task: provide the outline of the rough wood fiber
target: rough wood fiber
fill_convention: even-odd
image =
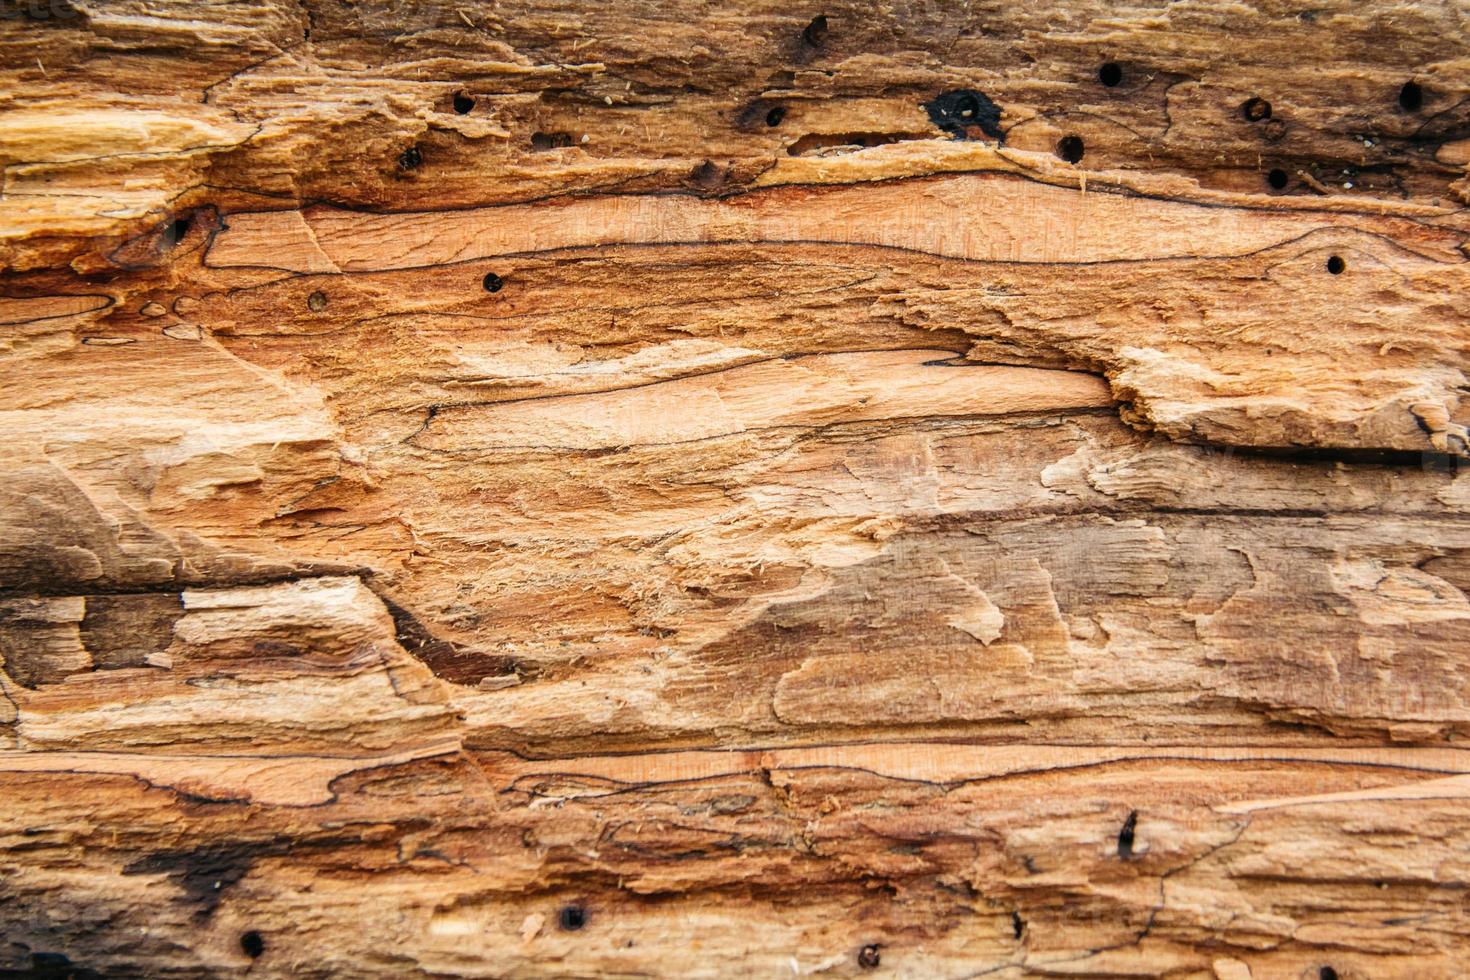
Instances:
[[[1465,474],[1470,299],[1470,10],[1461,2],[894,3],[450,2],[29,0],[0,7],[0,801],[0,976],[740,976],[1461,977],[1470,951],[1470,477]]]

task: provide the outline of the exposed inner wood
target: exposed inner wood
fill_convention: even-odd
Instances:
[[[0,43],[0,976],[809,976],[1460,977],[1470,956],[1470,475],[1470,115],[1470,16],[1460,3],[832,4],[810,9],[755,0],[702,9],[662,1],[53,3],[7,7]]]

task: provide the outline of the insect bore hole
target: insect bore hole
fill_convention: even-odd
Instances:
[[[1341,256],[1334,255],[1329,257],[1326,263],[1326,269],[1332,275],[1336,276],[1342,274],[1346,268],[1345,260]]]
[[[313,312],[321,312],[327,308],[328,304],[328,299],[325,293],[319,289],[311,293],[307,298],[307,304],[309,309]]]
[[[1132,858],[1134,852],[1136,828],[1139,813],[1135,810],[1129,813],[1124,822],[1117,837],[1117,852],[1120,858],[1126,860]]]
[[[778,106],[771,109],[765,116],[765,121],[768,127],[775,127],[779,125],[785,117],[787,110],[783,107]]]
[[[581,929],[586,925],[587,915],[585,908],[578,904],[569,904],[562,907],[559,912],[558,921],[559,927],[564,931],[576,931]]]
[[[502,290],[505,284],[504,278],[493,272],[489,272],[484,277],[482,283],[485,290],[491,293],[496,293]]]
[[[1419,110],[1423,103],[1423,91],[1420,85],[1413,81],[1408,81],[1401,88],[1398,97],[1398,104],[1404,111],[1411,112]]]
[[[1055,153],[1059,158],[1071,164],[1075,164],[1081,161],[1085,152],[1085,145],[1081,137],[1074,135],[1067,135],[1057,142]]]
[[[258,931],[251,930],[242,934],[240,938],[240,945],[243,952],[252,959],[258,958],[263,954],[265,947],[263,938]]]
[[[557,149],[567,148],[573,146],[573,141],[570,134],[563,132],[546,133],[537,131],[531,135],[531,146],[534,151],[541,152]]]
[[[191,219],[187,217],[180,217],[168,222],[162,226],[157,243],[158,251],[163,252],[168,252],[176,248],[186,236],[191,226]]]
[[[1252,97],[1241,104],[1242,115],[1249,122],[1260,122],[1270,119],[1272,114],[1272,107],[1270,102],[1259,97]]]
[[[452,105],[455,112],[462,115],[466,114],[473,110],[476,104],[476,100],[471,96],[461,91],[454,94],[452,101]]]
[[[819,48],[823,47],[827,39],[829,31],[829,25],[826,15],[818,15],[812,19],[802,32],[802,40],[809,46],[813,48]]]
[[[1279,190],[1285,189],[1289,180],[1287,172],[1284,169],[1276,168],[1269,171],[1266,178],[1268,184],[1272,189]]]
[[[1121,66],[1113,62],[1104,63],[1099,69],[1098,76],[1100,83],[1106,87],[1116,87],[1122,80],[1123,74]]]
[[[1339,980],[1338,972],[1332,966],[1322,966],[1318,972],[1319,980]]]
[[[881,964],[881,957],[879,944],[867,944],[860,948],[857,959],[859,966],[865,969],[875,969]]]

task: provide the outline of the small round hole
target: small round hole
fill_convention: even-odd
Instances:
[[[570,147],[574,144],[570,135],[564,132],[547,133],[538,131],[532,134],[531,145],[532,149],[539,152]]]
[[[1275,168],[1268,172],[1266,179],[1270,187],[1277,190],[1281,190],[1286,188],[1289,179],[1286,171],[1279,168]]]
[[[559,927],[565,931],[578,931],[586,925],[587,915],[586,910],[579,904],[568,904],[560,909],[558,919]]]
[[[1339,975],[1333,967],[1329,966],[1322,966],[1318,972],[1319,980],[1338,980]]]
[[[1334,255],[1329,257],[1326,263],[1326,268],[1329,273],[1335,276],[1343,273],[1347,267],[1345,261],[1341,256]]]
[[[881,964],[880,948],[878,944],[867,944],[860,949],[857,957],[859,966],[865,969],[875,969]]]
[[[176,247],[186,236],[191,226],[191,219],[187,217],[181,217],[171,222],[166,228],[164,234],[164,248],[169,249]]]
[[[325,293],[321,289],[311,293],[307,299],[307,305],[312,312],[321,312],[327,308],[328,304],[328,299]]]
[[[1102,85],[1109,87],[1116,87],[1122,80],[1122,67],[1115,62],[1108,62],[1099,67],[1098,78]]]
[[[1419,110],[1423,103],[1423,91],[1420,85],[1413,81],[1408,81],[1401,88],[1398,97],[1398,104],[1403,110],[1411,112]]]
[[[179,217],[167,221],[155,227],[152,232],[151,249],[160,257],[174,251],[187,235],[192,225],[191,217]]]
[[[1084,157],[1085,147],[1083,140],[1075,135],[1067,135],[1057,142],[1055,153],[1058,157],[1071,164],[1076,164]]]
[[[252,959],[258,958],[263,954],[265,947],[263,938],[258,931],[251,930],[242,934],[240,938],[240,945],[243,952]]]
[[[778,106],[771,109],[766,115],[765,120],[768,127],[775,127],[779,125],[785,117],[787,110],[783,107]]]
[[[415,169],[421,165],[423,161],[423,157],[422,152],[417,145],[412,145],[403,151],[400,156],[398,162],[398,166],[400,170],[407,171]]]
[[[824,15],[818,15],[812,19],[803,31],[802,36],[803,41],[812,48],[819,48],[823,46],[829,33],[828,18]]]
[[[463,92],[456,92],[453,97],[452,104],[455,112],[462,115],[470,112],[476,106],[476,100],[469,95]]]
[[[1272,107],[1269,101],[1258,97],[1252,97],[1241,104],[1242,115],[1248,122],[1260,122],[1270,119],[1272,114]]]
[[[499,292],[504,286],[504,281],[502,277],[493,272],[488,272],[483,279],[483,286],[486,291],[493,293]]]

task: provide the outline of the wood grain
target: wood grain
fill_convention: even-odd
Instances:
[[[758,0],[693,8],[665,1],[44,3],[5,6],[0,43],[0,977],[776,976],[1458,978],[1470,956],[1470,754],[1470,381],[1470,15],[1462,3],[834,3],[808,9]]]

